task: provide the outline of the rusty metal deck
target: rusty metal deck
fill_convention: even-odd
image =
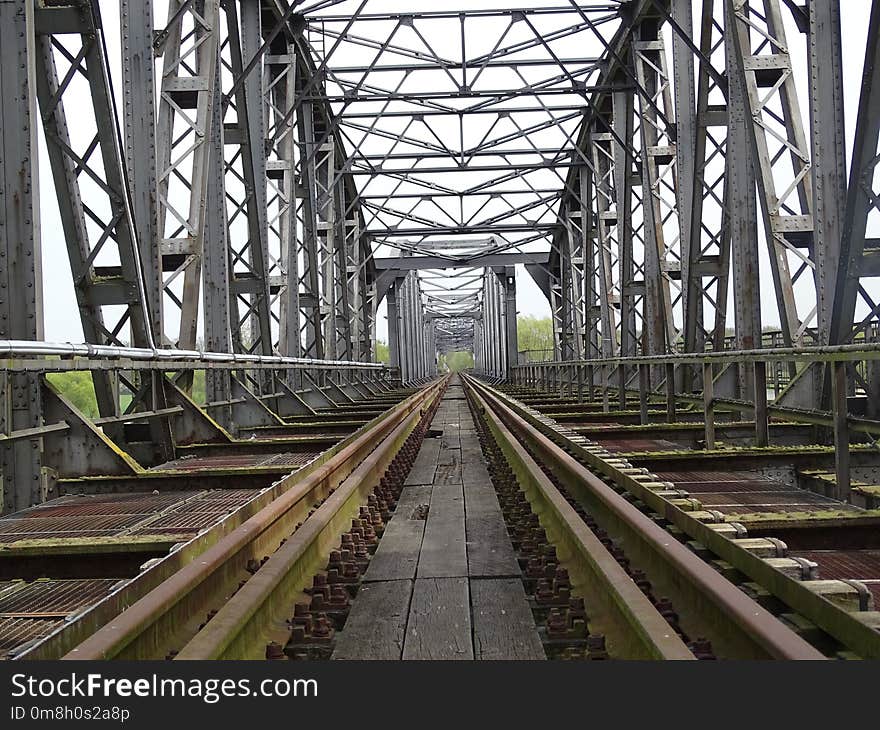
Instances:
[[[856,511],[856,509],[826,496],[788,485],[754,471],[690,471],[685,472],[657,472],[658,479],[673,483],[676,487],[689,492],[707,508],[731,515],[742,515],[758,513],[770,513],[842,511]]]
[[[121,582],[118,578],[101,579],[82,579],[64,580],[42,579],[29,582],[21,581],[0,581],[0,657],[7,657],[26,644],[43,637],[59,626],[70,616],[104,598]]]
[[[175,533],[196,533],[220,520],[225,515],[247,502],[262,491],[257,489],[217,489],[205,491],[181,491],[160,493],[137,493],[65,496],[4,518],[0,519],[0,543],[7,544],[24,540],[101,537]]]
[[[269,454],[265,453],[247,454],[238,453],[224,454],[189,454],[157,466],[151,471],[197,471],[223,469],[241,469],[274,468],[280,470],[292,470],[305,465],[320,455],[321,451],[311,451],[287,452]]]

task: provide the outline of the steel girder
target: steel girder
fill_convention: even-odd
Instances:
[[[400,379],[404,383],[418,382],[436,375],[437,353],[435,326],[427,314],[418,275],[414,272],[409,272],[397,278],[388,291],[388,320],[390,363],[393,368],[399,368]]]
[[[729,209],[729,181],[737,172],[730,168],[731,161],[727,155],[728,135],[728,120],[731,114],[729,97],[739,89],[738,79],[727,78],[726,88],[723,82],[726,67],[723,13],[716,12],[717,0],[703,0],[698,34],[694,26],[691,3],[687,0],[677,0],[673,5],[673,17],[683,33],[673,33],[673,47],[676,115],[678,132],[676,149],[679,171],[679,204],[681,212],[684,350],[690,352],[706,348],[719,349],[723,347],[727,318],[730,260],[731,215]],[[697,64],[695,81],[693,54],[686,42],[691,38],[705,61]],[[737,116],[740,129],[745,120]]]
[[[735,63],[731,71],[738,74],[744,86],[747,111],[752,123],[748,125],[765,231],[770,249],[770,260],[783,338],[787,345],[801,343],[806,329],[816,317],[815,276],[816,269],[811,162],[779,0],[725,0],[726,40],[732,45]],[[800,284],[802,293],[799,297],[796,287]]]
[[[474,324],[474,370],[489,377],[501,380],[509,377],[511,367],[517,364],[516,292],[514,271],[513,267],[499,268],[494,269],[484,268],[481,283],[480,302],[480,313]]]
[[[850,171],[844,206],[838,200],[816,202],[817,231],[834,243],[839,232],[839,249],[833,249],[826,257],[837,263],[835,281],[825,274],[819,283],[826,287],[822,301],[829,300],[828,286],[833,286],[830,312],[823,310],[824,316],[830,318],[827,340],[831,345],[877,340],[880,305],[877,298],[876,283],[880,270],[877,264],[880,245],[873,234],[880,211],[880,187],[877,170],[880,135],[880,1],[872,3]],[[811,29],[822,29],[828,37],[824,42],[811,45],[811,69],[818,84],[814,84],[815,129],[814,148],[823,143],[837,150],[842,142],[842,104],[839,69],[841,44],[839,8],[818,3],[810,8]],[[865,391],[868,415],[878,417],[877,397],[880,392],[880,368],[869,366],[864,374],[853,368],[848,373],[845,365],[836,363],[824,380],[824,406],[830,401],[835,413],[846,413],[847,394],[857,388]],[[832,159],[822,175],[817,175],[817,201],[821,191],[828,195],[839,191],[845,168]],[[848,451],[849,438],[845,418],[835,420],[834,438],[836,449]],[[838,481],[849,485],[849,464],[838,461]],[[834,63],[824,66],[829,51],[834,57]]]
[[[215,207],[212,215],[208,216],[209,186],[211,175],[212,148],[216,155],[219,130],[213,129],[219,116],[213,109],[218,96],[216,82],[221,31],[219,0],[210,0],[197,4],[180,0],[169,1],[167,25],[157,35],[156,46],[163,56],[157,127],[160,249],[162,258],[163,292],[179,320],[177,334],[165,337],[180,348],[194,348],[196,343],[203,259],[208,226],[217,221],[224,206]],[[174,322],[167,303],[164,309],[166,331],[171,331]],[[224,198],[216,190],[211,195],[214,205]]]
[[[34,11],[32,0],[18,0],[14,2],[0,2],[0,48],[3,52],[0,67],[0,127],[3,131],[0,141],[0,293],[0,337],[37,340],[43,337],[41,254],[39,236],[39,210],[36,192],[37,115],[33,58],[35,54]],[[38,440],[16,440],[0,445],[0,513],[20,510],[42,501],[45,490],[42,471],[41,444]],[[42,423],[42,401],[37,374],[0,372],[0,434],[6,438],[17,431],[39,427]]]
[[[877,152],[880,141],[880,2],[873,0],[856,127],[842,226],[840,259],[834,291],[834,301],[831,314],[830,344],[843,344],[861,339],[876,339],[880,304],[875,293],[867,285],[880,274],[879,260],[880,239],[871,235],[880,211],[880,186],[877,181],[878,158]],[[831,72],[826,82],[834,85],[836,75]],[[839,35],[839,23],[835,22],[831,30]],[[822,11],[816,8],[813,17]],[[831,17],[826,13],[827,22],[831,22]]]
[[[199,280],[205,280],[206,337],[226,349],[271,351],[276,342],[286,353],[359,359],[371,357],[379,288],[370,246],[433,256],[438,238],[454,245],[440,254],[478,266],[481,258],[549,246],[549,261],[531,265],[551,303],[560,358],[725,347],[728,293],[733,290],[735,340],[740,348],[761,342],[753,181],[757,181],[784,341],[797,342],[815,319],[821,339],[840,338],[851,324],[836,304],[856,293],[871,316],[876,309],[865,287],[842,286],[831,276],[842,238],[841,181],[839,30],[833,1],[810,4],[810,20],[812,152],[807,147],[779,0],[704,0],[696,25],[689,0],[638,0],[629,4],[572,3],[571,8],[389,14],[367,12],[367,3],[351,2],[338,14],[322,3],[297,16],[284,2],[252,4],[171,2],[168,26],[152,40],[140,20],[150,17],[149,4],[123,3],[126,138],[131,186],[128,218],[138,222],[124,257],[139,266],[141,291],[133,299],[147,337],[166,314],[166,328],[177,325],[169,299],[183,312],[177,341],[195,339]],[[460,314],[468,298],[450,278],[448,295],[422,270],[425,313]],[[463,46],[460,58],[443,55],[429,30],[457,21]],[[151,49],[163,55],[158,133],[152,143]],[[491,52],[474,52],[470,39],[490,20],[497,26]],[[556,43],[587,36],[604,50],[575,57]],[[438,126],[443,116],[461,122],[456,142]],[[848,265],[848,282],[870,273],[870,264]],[[467,137],[469,119],[486,122],[477,138]],[[499,88],[494,73],[517,74],[518,81]],[[479,182],[450,183],[449,175],[480,174]],[[619,383],[633,383],[636,369],[620,367]],[[204,216],[205,205],[220,207],[227,218]],[[739,391],[749,392],[748,373],[740,373]],[[260,23],[285,16],[279,30]]]
[[[134,221],[130,181],[125,160],[98,5],[78,1],[46,3],[36,0],[34,11],[36,88],[58,204],[85,341],[101,345],[155,346],[159,313],[158,297],[147,298],[144,266],[148,266],[150,279],[155,278],[154,248],[140,244]],[[92,374],[100,415],[113,420],[123,415],[119,388],[127,388],[132,397],[124,413],[164,407],[164,394],[151,374],[144,379],[124,373],[109,375],[97,371]],[[170,429],[157,422],[150,422],[152,459],[162,460],[171,450]],[[119,444],[127,443],[122,421],[108,421],[106,430]],[[144,196],[150,199],[149,166],[136,170],[137,177],[146,181]],[[68,127],[67,106],[76,105],[76,125]],[[134,121],[129,119],[128,135],[134,134]],[[91,109],[82,103],[83,96],[91,101]],[[137,209],[144,213],[143,197]],[[123,12],[123,24],[131,20]]]
[[[655,354],[675,350],[679,339],[672,308],[681,302],[681,286],[680,225],[679,220],[674,111],[666,58],[666,50],[656,21],[649,19],[642,22],[634,32],[632,52],[635,71],[641,91],[638,95],[638,120],[643,221],[646,339],[646,354]]]

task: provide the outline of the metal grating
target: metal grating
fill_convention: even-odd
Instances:
[[[280,469],[295,468],[307,464],[320,454],[320,451],[304,451],[302,452],[288,452],[277,454],[229,454],[207,455],[188,455],[165,463],[154,468],[153,471],[193,471],[242,468],[276,467]]]
[[[11,544],[19,541],[30,540],[65,539],[83,537],[110,537],[116,535],[118,531],[112,530],[95,530],[84,533],[82,531],[76,532],[53,532],[19,533],[13,534],[0,532],[0,544]]]
[[[286,453],[278,454],[269,458],[263,465],[268,466],[298,467],[308,464],[323,452],[295,452],[293,453]]]
[[[249,501],[263,490],[242,489],[228,490],[216,489],[205,493],[197,498],[183,504],[177,509],[133,530],[132,534],[139,535],[169,533],[173,534],[184,533],[195,533],[220,521],[228,514]]]
[[[138,493],[103,495],[72,495],[63,497],[0,520],[0,543],[12,543],[27,539],[55,539],[121,536],[126,534],[145,535],[165,532],[180,533],[194,533],[220,520],[225,515],[241,506],[263,491],[262,489],[214,489],[206,491],[177,491],[158,494]]]
[[[109,578],[105,579],[76,579],[66,580],[40,579],[32,582],[10,581],[0,583],[0,654],[8,656],[23,645],[42,638],[64,623],[67,617],[81,609],[93,605],[109,594],[120,579]]]
[[[15,518],[36,518],[97,515],[150,515],[198,493],[194,491],[176,491],[157,494],[139,493],[104,495],[81,495],[73,497],[63,497],[15,514]]]
[[[597,442],[613,453],[623,453],[645,451],[643,452],[678,451],[688,450],[683,445],[662,439],[649,439],[645,438],[639,439],[634,438],[624,439],[605,439],[599,438]]]
[[[681,485],[692,483],[713,482],[767,481],[775,484],[775,482],[757,472],[749,471],[687,471],[677,472],[671,471],[669,472],[655,472],[659,479],[663,481],[670,481]]]
[[[198,497],[198,501],[225,502],[235,505],[243,504],[264,490],[260,489],[213,489],[207,491]]]
[[[103,579],[39,580],[28,583],[20,582],[19,587],[0,596],[0,616],[8,617],[49,618],[59,616],[63,617],[81,608],[94,604],[109,593],[120,580],[115,578]]]
[[[818,564],[820,577],[824,579],[863,579],[880,580],[880,550],[808,550],[792,553],[798,557],[806,558]]]
[[[143,515],[122,515],[76,515],[56,517],[32,517],[4,519],[0,520],[0,534],[30,534],[41,533],[90,534],[96,531],[117,531],[122,530],[135,524],[143,519]]]
[[[168,528],[188,529],[196,531],[209,526],[219,521],[222,516],[227,513],[218,511],[198,512],[188,511],[180,513],[174,513],[162,516],[148,524],[141,527],[138,532],[150,531],[155,529]]]
[[[698,498],[704,505],[715,506],[729,505],[742,506],[759,506],[808,505],[812,506],[821,505],[826,507],[839,505],[840,503],[823,496],[803,490],[787,490],[783,491],[773,491],[745,492],[731,491],[720,493],[701,493]]]
[[[732,481],[710,482],[674,482],[676,486],[695,494],[714,493],[724,494],[753,492],[758,493],[779,492],[780,490],[787,491],[787,487],[781,483],[769,481],[753,481],[745,480],[736,482]]]
[[[4,656],[8,656],[15,650],[23,645],[47,635],[57,627],[64,623],[64,618],[52,619],[0,618],[0,651]]]

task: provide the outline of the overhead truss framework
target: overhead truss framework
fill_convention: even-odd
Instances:
[[[4,44],[4,95],[20,100],[4,111],[3,198],[34,173],[30,156],[16,167],[30,118],[42,125],[85,339],[96,344],[168,347],[353,361],[373,360],[379,302],[387,297],[390,356],[406,380],[428,377],[440,352],[471,348],[482,368],[500,378],[516,358],[515,265],[523,264],[551,306],[557,360],[761,346],[763,322],[779,322],[781,344],[836,343],[875,337],[880,298],[874,284],[877,134],[877,8],[873,2],[852,166],[845,162],[839,1],[829,0],[630,0],[506,3],[504,8],[390,10],[385,0],[171,0],[167,3],[120,0],[122,97],[114,97],[117,60],[107,55],[98,0],[2,0],[9,38]],[[126,410],[163,408],[160,393],[138,375],[117,382],[99,374],[94,378],[102,417],[120,416],[122,390],[134,395]],[[37,262],[37,227],[19,214],[3,230],[6,257]],[[624,364],[602,375],[626,388],[644,374],[653,388],[663,386],[667,371]],[[39,299],[30,308],[6,306],[9,332],[39,332]],[[749,370],[728,367],[717,387],[740,395],[753,389]],[[333,388],[333,376],[294,371],[284,388]],[[236,387],[222,372],[208,384],[209,399],[227,403]],[[808,400],[842,397],[824,373],[815,374]],[[848,390],[873,388],[874,372],[855,371]],[[264,372],[245,383],[257,392],[280,392]],[[676,387],[697,389],[706,373],[684,370]],[[810,68],[797,68],[795,45],[806,47]]]

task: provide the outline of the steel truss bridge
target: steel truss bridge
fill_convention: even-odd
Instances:
[[[851,153],[846,140],[841,3],[835,0],[610,0],[604,2],[482,3],[460,10],[369,0],[0,0],[0,461],[3,515],[76,493],[127,492],[189,477],[192,488],[209,489],[221,475],[250,482],[344,447],[341,438],[393,411],[397,423],[435,392],[441,354],[472,351],[478,378],[516,393],[539,392],[637,430],[699,417],[699,449],[725,449],[724,423],[742,423],[755,460],[774,449],[774,423],[809,429],[808,443],[829,453],[828,494],[846,503],[874,482],[880,410],[880,227],[880,0],[861,2],[868,26]],[[84,341],[48,343],[43,324],[62,315],[59,293],[44,288],[43,261],[66,257]],[[553,353],[518,352],[517,281],[546,297],[553,323]],[[59,387],[58,373],[86,371],[91,375],[98,414],[87,414]],[[40,226],[40,192],[57,200],[60,230]],[[376,341],[386,322],[390,363],[376,362]],[[219,457],[227,471],[199,473],[197,465]],[[470,402],[501,397],[468,389]]]

